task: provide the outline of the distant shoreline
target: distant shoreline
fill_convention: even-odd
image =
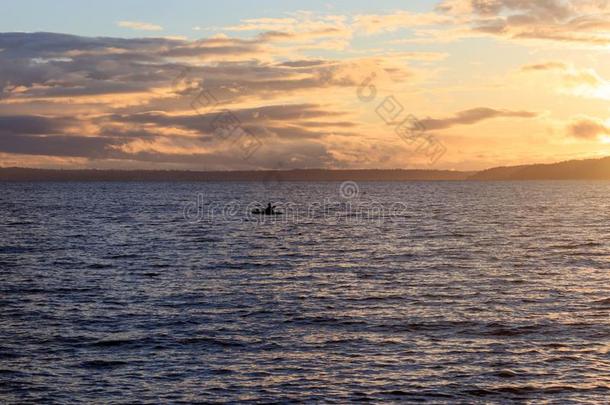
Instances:
[[[125,170],[61,170],[17,168],[0,168],[0,181],[111,181],[174,182],[304,182],[312,181],[319,182],[350,181],[438,181],[465,180],[476,172],[441,171],[427,170],[324,170],[320,169],[308,170],[256,171],[183,171]]]
[[[94,169],[74,170],[22,168],[0,168],[0,182],[42,182],[46,181],[69,182],[267,182],[307,182],[368,181],[402,182],[409,181],[507,181],[530,180],[610,180],[610,157],[599,159],[575,160],[551,164],[540,164],[506,167],[498,167],[476,172],[441,170],[409,170],[405,169],[385,170],[380,169],[344,170],[316,169],[301,169],[274,171],[265,170],[255,171],[182,171],[160,170],[98,170]]]

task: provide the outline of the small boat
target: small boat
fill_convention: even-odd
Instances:
[[[271,203],[270,202],[266,208],[255,208],[252,212],[252,214],[256,215],[275,216],[281,215],[284,214],[280,212],[275,210],[276,207],[271,205]]]
[[[281,212],[276,211],[268,212],[266,210],[256,209],[252,211],[252,214],[257,215],[272,216],[276,216],[283,215],[283,213]]]

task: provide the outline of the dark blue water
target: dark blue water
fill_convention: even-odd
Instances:
[[[360,183],[358,194],[346,199],[337,183],[240,184],[46,183],[0,184],[0,403],[269,402],[313,401],[342,403],[360,401],[429,401],[433,403],[492,403],[513,401],[606,402],[610,392],[610,183],[545,182],[501,183]],[[253,201],[275,200],[291,218],[255,218],[242,209]],[[359,215],[356,208],[375,204],[386,209]],[[211,207],[221,207],[225,215],[204,216]],[[392,212],[388,207],[398,202],[407,209]],[[324,202],[324,208],[308,209],[311,202]]]

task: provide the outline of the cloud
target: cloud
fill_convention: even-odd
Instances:
[[[256,19],[246,19],[242,20],[241,24],[227,27],[225,29],[229,31],[277,31],[292,30],[299,21],[295,18],[258,18]]]
[[[263,50],[262,45],[264,41],[254,40],[246,40],[226,38],[213,38],[189,42],[185,41],[178,45],[160,51],[160,56],[167,57],[210,59],[221,57],[226,61],[231,60],[233,56],[238,56],[238,59],[243,59],[244,55],[252,57],[258,54],[261,54]]]
[[[568,135],[581,140],[594,140],[604,135],[610,135],[610,127],[604,121],[594,118],[584,116],[580,116],[572,120],[572,122],[568,125],[567,130]]]
[[[353,25],[356,30],[363,31],[368,34],[374,34],[384,32],[395,31],[403,28],[448,24],[452,20],[436,13],[414,13],[406,11],[396,11],[396,12],[380,15],[376,14],[356,15],[353,20]]]
[[[526,65],[521,68],[525,72],[533,71],[537,71],[560,70],[565,70],[569,67],[567,64],[560,62],[545,62],[541,63]]]
[[[0,134],[0,151],[7,153],[17,154],[50,156],[73,157],[100,158],[108,158],[115,157],[111,152],[110,146],[119,145],[122,141],[115,138],[72,136],[59,135],[53,136],[20,135],[14,134]]]
[[[149,167],[179,167],[202,169],[270,168],[277,161],[285,162],[285,167],[351,167],[355,165],[408,164],[399,155],[404,152],[398,137],[387,140],[387,144],[371,147],[369,139],[377,136],[378,130],[365,114],[358,114],[357,87],[374,71],[377,75],[376,88],[398,90],[418,76],[409,66],[411,60],[430,62],[441,60],[448,54],[436,52],[397,52],[383,50],[363,58],[346,56],[325,58],[326,53],[300,53],[294,49],[319,46],[329,40],[348,40],[352,30],[343,19],[326,18],[318,26],[312,17],[302,16],[299,21],[312,22],[288,31],[259,31],[248,37],[233,38],[224,34],[192,41],[179,38],[99,38],[49,33],[0,33],[0,87],[7,91],[7,97],[0,100],[0,153],[70,160],[107,165],[112,161]],[[229,109],[239,122],[240,129],[256,136],[263,144],[249,160],[245,160],[239,145],[219,137],[213,123],[219,113]],[[493,117],[520,118],[536,115],[526,112],[480,108],[460,112],[447,118],[424,120],[429,129],[443,129],[458,125],[471,125]],[[213,94],[213,105],[200,107],[195,104],[208,94]],[[250,24],[270,24],[270,21],[251,21]]]
[[[453,18],[448,16],[432,12],[426,13],[419,13],[400,10],[384,14],[359,14],[354,16],[332,15],[321,15],[303,11],[291,14],[290,17],[246,19],[242,20],[240,24],[229,26],[223,29],[228,32],[240,32],[253,31],[259,33],[260,38],[285,46],[290,45],[293,49],[301,51],[316,49],[332,49],[339,50],[346,49],[355,35],[370,35],[407,29],[445,25],[453,23]]]
[[[0,79],[1,86],[20,90],[10,94],[9,102],[18,102],[19,109],[32,113],[16,115],[0,114],[0,153],[53,157],[185,165],[218,169],[268,167],[262,156],[273,156],[281,148],[295,167],[316,167],[339,164],[319,140],[355,124],[335,119],[344,115],[338,106],[307,103],[273,104],[273,99],[304,91],[355,85],[360,82],[345,77],[352,64],[330,60],[319,60],[315,63],[285,60],[277,63],[249,59],[227,62],[233,57],[263,53],[264,40],[259,36],[249,40],[220,37],[191,41],[156,38],[138,39],[92,38],[46,33],[28,34],[0,34],[0,64],[4,73]],[[218,112],[196,114],[191,103],[203,88],[214,93],[219,99],[218,111],[237,102],[254,104],[258,107],[230,107],[244,129],[266,140],[268,147],[247,162],[237,146],[219,139],[211,124]],[[209,58],[210,64],[190,64],[191,58]],[[64,115],[77,108],[82,103],[82,114]]]
[[[470,32],[518,40],[540,40],[566,44],[588,46],[605,46],[610,44],[610,14],[608,10],[609,2],[605,0],[543,0],[539,1],[521,0],[444,0],[437,7],[437,11],[454,16],[457,22],[464,23],[470,27]]]
[[[66,129],[71,120],[64,117],[56,118],[32,115],[6,116],[0,116],[0,133],[9,133],[43,135],[58,133]]]
[[[333,166],[339,164],[328,151],[326,146],[313,140],[290,136],[287,140],[277,139],[271,148],[265,145],[249,162],[245,160],[239,149],[211,149],[207,152],[203,146],[195,147],[198,141],[192,140],[181,147],[174,142],[168,143],[172,139],[166,138],[165,142],[157,137],[145,138],[141,136],[134,138],[119,136],[102,136],[30,135],[0,132],[0,153],[51,157],[76,158],[104,161],[109,160],[138,162],[152,164],[179,164],[185,167],[224,170],[255,167],[271,168],[273,162],[290,160],[284,168],[295,167],[312,168]]]
[[[236,120],[244,128],[256,134],[266,138],[276,136],[287,138],[322,138],[330,132],[325,128],[338,124],[333,121],[324,121],[328,119],[334,119],[345,114],[341,112],[327,110],[322,105],[308,104],[295,104],[293,105],[273,105],[261,107],[240,109],[232,109],[230,113],[214,112],[198,115],[199,114],[178,115],[159,112],[149,112],[137,114],[102,116],[99,121],[130,124],[140,127],[144,126],[150,130],[157,128],[171,128],[184,130],[206,141],[213,140],[216,136],[214,132],[219,120],[226,116]]]
[[[280,45],[286,50],[287,45],[291,50],[334,49],[346,49],[353,34],[353,29],[349,24],[345,16],[333,15],[315,15],[309,12],[296,12],[293,17],[279,18],[263,18],[242,20],[240,24],[223,28],[228,32],[239,32],[254,31],[259,33],[259,39],[271,43]]]
[[[481,107],[458,112],[452,117],[441,119],[424,119],[420,121],[427,130],[441,130],[450,128],[459,125],[472,125],[488,119],[512,117],[521,118],[533,118],[539,115],[535,112],[521,111],[499,110],[489,108]]]
[[[170,85],[173,79],[189,64],[185,61],[179,62],[180,58],[191,60],[198,59],[247,60],[244,66],[251,65],[252,57],[261,52],[259,40],[222,39],[218,38],[195,41],[174,40],[162,38],[123,39],[119,38],[93,38],[47,33],[0,33],[0,64],[2,71],[0,78],[0,88],[21,88],[20,98],[38,98],[71,97],[129,93],[148,93],[151,98],[153,89]]]
[[[580,69],[570,65],[560,62],[543,62],[545,63],[534,64],[524,66],[520,69],[524,72],[538,73],[536,72],[558,72],[561,87],[561,92],[582,97],[610,100],[610,81],[600,76],[594,69]]]
[[[572,6],[570,1],[566,2],[561,0],[542,0],[538,1],[524,0],[446,0],[441,2],[436,9],[453,14],[474,14],[484,16],[496,16],[503,12],[528,13],[531,18],[537,18],[544,17],[556,19],[566,18],[572,14]]]
[[[418,61],[433,62],[445,60],[449,55],[448,53],[440,52],[426,52],[422,51],[418,52],[385,52],[379,55],[379,56],[384,58],[397,60],[408,61]]]
[[[144,22],[130,21],[120,21],[116,24],[120,27],[127,28],[134,30],[149,31],[162,31],[164,27],[157,25],[153,24]]]

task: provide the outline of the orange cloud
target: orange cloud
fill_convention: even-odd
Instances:
[[[577,118],[576,118],[569,124],[567,129],[568,135],[579,139],[590,140],[595,140],[604,135],[610,135],[610,127],[603,121],[596,118],[582,116]]]
[[[162,31],[163,27],[158,25],[149,23],[133,21],[120,21],[116,24],[120,27],[127,28],[134,30],[151,31]]]

